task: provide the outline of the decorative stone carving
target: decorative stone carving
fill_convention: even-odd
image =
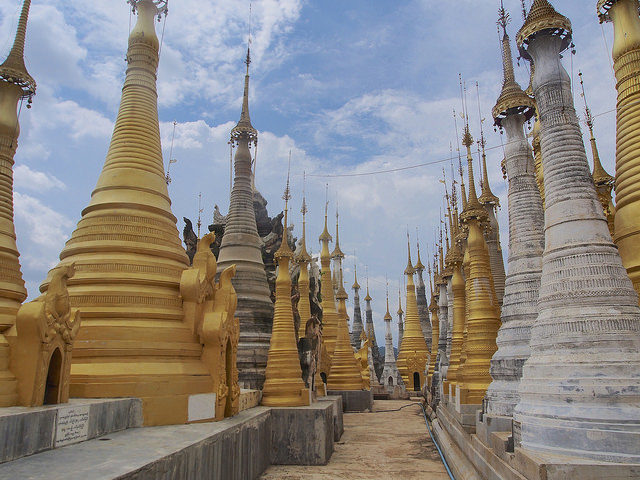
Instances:
[[[211,251],[210,246],[215,240],[215,233],[208,233],[199,240],[192,267],[183,272],[180,283],[180,287],[186,323],[192,325],[193,333],[197,335],[203,345],[202,359],[213,379],[213,389],[216,394],[216,420],[238,413],[240,392],[236,362],[239,337],[239,321],[234,316],[237,304],[237,297],[231,280],[235,274],[235,264],[228,267],[220,274],[219,282],[215,283],[217,264],[215,257]]]
[[[73,276],[75,272],[73,264],[63,264],[50,271],[50,282],[48,290],[34,301],[22,305],[17,316],[16,325],[7,332],[7,339],[11,347],[11,357],[10,368],[18,380],[18,391],[20,404],[26,406],[39,406],[45,404],[67,403],[69,396],[70,373],[73,345],[81,323],[79,310],[70,306],[67,280]]]

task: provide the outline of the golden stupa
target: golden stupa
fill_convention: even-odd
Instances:
[[[638,15],[638,0],[598,0],[597,7],[601,21],[612,21],[614,29],[614,41],[612,54],[614,70],[617,82],[616,88],[618,93],[617,102],[616,165],[615,190],[616,194],[615,231],[614,239],[625,267],[636,291],[640,294],[640,216],[640,198],[638,185],[640,176],[640,157],[637,153],[640,143],[640,139],[637,134],[637,129],[640,122],[640,92],[637,87],[640,76],[640,19]]]
[[[4,333],[15,324],[17,313],[22,303],[28,297],[21,271],[14,223],[13,200],[13,174],[14,156],[17,149],[20,130],[18,118],[18,104],[21,98],[29,98],[29,103],[36,90],[36,83],[26,70],[23,57],[30,0],[25,0],[22,9],[14,42],[8,57],[0,66],[0,251],[0,407],[15,405],[18,400],[16,379],[9,369],[10,348]]]
[[[276,298],[274,310],[274,318],[261,401],[263,406],[286,407],[310,405],[309,391],[304,384],[298,353],[291,300],[291,289],[292,285],[289,266],[293,253],[288,243],[288,201],[290,197],[289,190],[289,179],[288,177],[284,197],[285,202],[284,215],[284,232],[280,247],[275,254],[278,264],[278,271],[276,281]]]
[[[362,364],[356,357],[350,342],[346,306],[346,300],[348,297],[342,280],[343,274],[340,269],[338,277],[340,281],[337,294],[338,303],[337,324],[337,336],[332,355],[331,369],[328,378],[327,386],[329,391],[348,391],[361,390],[365,388],[362,371]]]
[[[138,397],[142,400],[145,425],[172,424],[215,418],[214,412],[191,412],[190,397],[199,394],[217,395],[217,403],[230,396],[236,403],[239,393],[234,358],[227,366],[217,364],[219,371],[202,361],[203,347],[199,321],[186,315],[180,290],[181,277],[190,264],[179,237],[165,180],[158,121],[156,79],[159,56],[159,43],[154,24],[157,17],[166,12],[166,0],[132,0],[138,21],[130,33],[126,58],[128,65],[118,114],[106,160],[89,204],[82,212],[82,217],[59,257],[63,264],[75,264],[76,275],[68,282],[70,304],[82,312],[83,325],[76,341],[71,370],[71,396],[84,398],[107,397]],[[50,285],[50,276],[40,287],[45,293]],[[208,271],[204,287],[212,290]],[[223,348],[237,350],[237,340]],[[231,329],[235,328],[231,318],[224,321]],[[236,380],[229,386],[234,371]]]
[[[306,248],[306,217],[307,209],[305,196],[303,196],[303,201],[301,211],[303,217],[302,228],[302,237],[300,243],[300,250],[295,260],[299,265],[300,271],[298,279],[298,289],[299,293],[298,310],[300,318],[300,322],[298,330],[298,338],[303,338],[306,333],[306,325],[311,317],[311,310],[309,292],[310,285],[308,268],[312,259]]]
[[[321,266],[321,290],[322,300],[321,304],[323,313],[322,324],[323,322],[323,343],[326,347],[328,355],[332,356],[336,344],[338,319],[334,294],[331,271],[331,258],[328,245],[332,238],[328,231],[327,224],[327,209],[328,205],[325,205],[325,216],[324,229],[319,239],[322,245],[320,254]],[[321,366],[322,371],[328,375],[330,367],[330,364]]]
[[[461,219],[468,231],[466,253],[468,257],[468,273],[466,277],[467,335],[465,346],[466,359],[461,374],[458,369],[457,381],[461,404],[480,404],[491,381],[489,370],[491,357],[497,349],[496,342],[497,331],[500,325],[498,304],[491,272],[489,251],[482,230],[484,222],[488,219],[487,212],[477,199],[473,169],[473,162],[470,149],[473,140],[466,124],[463,141],[467,149],[467,155],[469,175],[469,198],[461,214]]]
[[[404,273],[407,277],[407,288],[405,326],[403,338],[397,358],[397,367],[402,377],[404,383],[407,389],[419,391],[424,384],[425,367],[430,354],[429,354],[421,327],[418,314],[414,280],[413,279],[414,270],[411,258],[410,246],[408,242],[408,262],[407,267]]]

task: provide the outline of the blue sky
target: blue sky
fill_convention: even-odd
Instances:
[[[292,150],[293,220],[299,233],[302,172],[307,171],[309,244],[316,255],[323,218],[325,182],[329,182],[330,224],[334,225],[336,202],[341,207],[341,249],[348,254],[344,271],[350,287],[356,252],[361,285],[368,265],[378,341],[384,345],[385,276],[389,280],[395,312],[397,291],[406,262],[406,229],[410,230],[415,261],[416,226],[422,242],[423,262],[427,259],[442,202],[441,171],[449,162],[399,172],[367,176],[323,178],[317,175],[363,173],[407,166],[448,158],[450,143],[456,146],[452,110],[461,106],[457,73],[462,73],[468,84],[472,135],[480,136],[475,83],[480,83],[480,104],[488,146],[500,147],[502,138],[493,131],[490,111],[501,88],[501,61],[496,22],[499,0],[462,0],[450,3],[431,0],[322,0],[258,0],[252,2],[251,118],[260,135],[256,185],[268,201],[271,216],[281,210],[288,152]],[[31,299],[75,227],[102,168],[118,107],[124,72],[130,13],[124,0],[34,0],[27,37],[26,62],[39,87],[31,110],[23,109],[15,175],[16,227],[23,271]],[[161,127],[166,162],[169,152],[174,119],[177,123],[170,188],[175,217],[197,217],[197,194],[202,191],[204,203],[203,223],[209,224],[215,203],[226,213],[229,195],[229,131],[239,118],[243,81],[244,57],[249,28],[249,1],[241,0],[171,0],[164,35],[158,82]],[[565,66],[577,83],[579,68],[584,72],[588,99],[596,118],[596,134],[603,164],[614,173],[615,119],[615,83],[610,64],[611,25],[598,25],[594,1],[555,0],[554,6],[573,21],[576,56],[565,55]],[[501,147],[488,151],[490,181],[503,206],[499,212],[503,250],[508,250],[506,184],[500,171]],[[20,0],[0,0],[0,52],[4,55],[10,49],[20,9]],[[519,0],[506,0],[513,20],[508,29],[513,41],[522,21]],[[522,86],[529,84],[525,61],[515,71]],[[582,99],[574,88],[577,110],[582,113]]]

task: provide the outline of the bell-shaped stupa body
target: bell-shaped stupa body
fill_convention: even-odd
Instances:
[[[574,107],[570,78],[561,62],[560,54],[571,44],[571,23],[567,18],[557,13],[547,0],[535,0],[527,20],[517,36],[521,54],[536,64],[533,87],[540,116],[545,188],[545,249],[543,254],[541,284],[538,304],[539,314],[531,329],[531,354],[525,363],[519,389],[520,401],[514,411],[515,432],[521,432],[514,440],[525,448],[557,455],[569,455],[604,461],[640,463],[640,419],[638,415],[640,400],[640,351],[639,347],[640,317],[638,298],[610,235],[604,214],[593,184],[579,124]]]
[[[429,353],[424,338],[418,315],[415,287],[413,279],[414,271],[411,260],[410,247],[408,244],[408,262],[405,274],[407,277],[407,290],[406,309],[405,328],[403,340],[401,345],[396,364],[407,390],[420,391],[424,383],[425,368],[429,357]]]
[[[0,250],[0,407],[15,405],[18,400],[16,379],[9,369],[9,345],[3,333],[15,324],[17,312],[27,295],[19,261],[14,222],[13,199],[13,176],[14,156],[16,152],[20,132],[18,118],[18,103],[21,98],[31,98],[35,93],[36,83],[26,70],[23,57],[30,0],[25,0],[23,6],[14,43],[8,57],[0,66]]]
[[[156,83],[159,43],[153,23],[160,12],[153,0],[140,0],[133,3],[138,14],[136,26],[131,31],[126,59],[128,64],[121,102],[109,150],[96,186],[77,226],[60,255],[61,263],[75,265],[75,276],[68,283],[69,299],[72,306],[80,309],[83,319],[81,328],[75,343],[71,371],[70,396],[84,398],[107,397],[142,397],[145,424],[187,423],[189,396],[214,391],[212,378],[201,358],[203,348],[194,331],[193,319],[185,319],[180,291],[181,275],[190,263],[178,235],[175,217],[171,211],[163,164],[158,121]],[[41,286],[42,293],[48,290],[49,278]]]
[[[522,366],[530,354],[529,344],[531,328],[537,317],[537,305],[542,269],[542,253],[544,249],[544,215],[541,196],[537,188],[533,156],[522,126],[534,113],[534,102],[515,81],[509,37],[506,31],[506,13],[502,18],[504,33],[502,41],[504,80],[501,94],[493,110],[495,124],[506,131],[505,168],[509,184],[508,196],[509,222],[510,228],[508,270],[501,313],[501,324],[496,341],[498,349],[491,361],[492,382],[487,391],[487,414],[510,417],[519,399],[518,387],[522,373]]]
[[[285,191],[284,234],[280,247],[275,255],[278,263],[278,271],[276,281],[276,296],[273,325],[261,401],[261,405],[276,407],[288,407],[308,405],[310,401],[309,392],[302,378],[302,374],[296,341],[296,336],[291,299],[291,290],[292,284],[289,267],[293,254],[288,244],[287,237],[287,204],[289,197],[289,180],[287,180],[287,187]]]
[[[251,124],[249,113],[249,73],[250,55],[248,50],[242,111],[240,120],[231,132],[231,140],[237,147],[234,162],[234,181],[230,199],[229,211],[219,253],[218,264],[221,271],[232,264],[236,264],[236,274],[232,281],[238,297],[236,314],[240,322],[240,339],[237,358],[240,384],[248,388],[261,389],[263,384],[273,318],[273,304],[262,258],[261,241],[257,230],[254,206],[254,181],[252,169],[251,145],[257,146],[257,132]]]
[[[601,20],[609,20],[613,22],[614,30],[614,41],[612,54],[618,94],[617,105],[616,164],[615,190],[616,194],[616,208],[614,224],[615,232],[614,238],[624,265],[633,283],[636,292],[640,294],[640,154],[640,136],[636,133],[640,123],[640,91],[637,87],[640,77],[640,19],[638,15],[638,0],[598,0],[597,7]]]

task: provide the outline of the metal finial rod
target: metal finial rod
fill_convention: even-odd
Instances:
[[[477,98],[478,110],[480,125],[480,130],[481,134],[480,138],[479,143],[483,151],[484,151],[486,143],[484,135],[483,126],[483,124],[485,120],[482,116],[481,104],[480,100],[479,87],[479,83],[480,82],[476,81]]]
[[[593,121],[594,119],[590,109],[587,102],[583,79],[583,75],[580,70],[578,75],[579,75],[582,93],[583,98],[585,107],[585,119],[588,126],[591,131],[593,127]]]
[[[502,27],[504,35],[507,35],[506,30],[507,26],[510,22],[510,16],[509,14],[504,7],[503,0],[501,0],[500,4],[499,13],[499,18],[498,23],[497,21],[498,26]]]
[[[201,215],[204,210],[201,205],[202,201],[202,194],[201,191],[198,195],[198,217],[197,226],[198,234],[198,238],[200,238],[201,224]]]
[[[527,11],[525,3],[525,0],[521,0],[521,4],[523,20],[527,21],[526,20],[527,16]]]

